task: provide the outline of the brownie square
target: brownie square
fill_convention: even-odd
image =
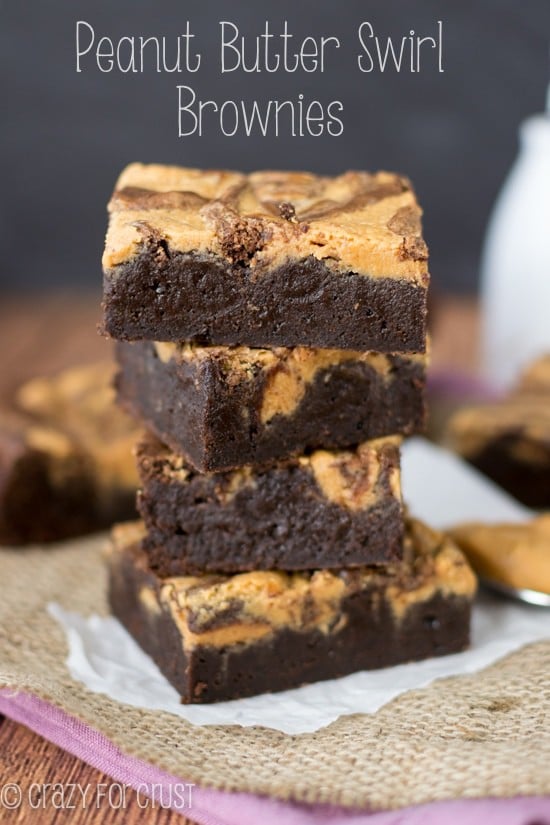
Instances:
[[[393,438],[366,442],[355,449],[343,451],[315,451],[309,455],[257,467],[250,466],[222,473],[198,473],[183,459],[151,436],[138,445],[137,456],[141,487],[138,497],[138,509],[148,527],[144,544],[152,567],[162,576],[201,571],[231,572],[254,569],[281,569],[292,570],[387,563],[402,558],[403,513],[400,484],[399,439]]]
[[[200,472],[228,470],[248,464],[269,462],[318,448],[333,449],[348,447],[363,441],[393,434],[406,435],[422,431],[425,420],[425,401],[426,355],[389,355],[339,350],[296,348],[255,349],[246,347],[204,347],[200,345],[144,342],[128,343],[117,344],[117,357],[120,368],[116,380],[119,401],[131,415],[143,421],[152,432],[175,452],[182,454]]]
[[[464,408],[453,415],[447,426],[446,439],[450,447],[520,501],[532,508],[550,508],[550,356],[543,356],[529,365],[520,377],[517,385],[508,395],[497,401]]]
[[[426,245],[422,237],[421,212],[409,181],[392,173],[349,172],[332,178],[301,172],[257,172],[250,174],[155,165],[132,164],[122,172],[109,205],[110,218],[104,255],[104,332],[121,340],[196,341],[207,344],[244,345],[255,347],[300,346],[386,352],[425,351],[428,275]]]
[[[136,516],[135,497],[138,481],[132,447],[141,430],[115,405],[112,384],[114,367],[112,363],[96,363],[66,370],[51,377],[33,379],[22,386],[16,394],[17,412],[0,412],[0,543],[18,545],[34,542],[54,541],[103,529],[122,519]]]
[[[305,571],[297,573],[258,570],[229,576],[204,574],[161,579],[150,567],[142,547],[143,525],[132,523],[115,527],[107,560],[109,571],[109,596],[112,611],[155,662],[186,703],[208,703],[299,687],[305,683],[339,677],[359,670],[372,669],[461,651],[468,646],[471,605],[476,586],[475,577],[461,553],[449,539],[414,521],[407,528],[405,561],[388,567]]]
[[[17,415],[2,413],[0,417],[0,543],[13,545],[55,540],[90,531],[95,523],[96,505],[91,470],[85,454],[63,433],[35,423]]]

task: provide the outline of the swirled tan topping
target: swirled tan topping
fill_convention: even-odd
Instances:
[[[260,477],[266,473],[291,472],[297,465],[301,472],[310,476],[309,482],[313,492],[317,487],[318,495],[323,496],[326,502],[351,510],[365,510],[391,495],[401,503],[399,451],[400,437],[392,436],[367,441],[355,448],[335,451],[316,450],[307,455],[284,460],[270,467],[255,468],[250,465],[224,472],[199,474],[204,484],[208,484],[209,493],[222,505],[227,505],[242,489],[255,487]],[[145,439],[138,447],[142,468],[146,475],[154,463],[160,467],[160,471],[166,479],[181,484],[191,483],[198,473],[183,458],[155,440]]]
[[[364,442],[355,450],[328,451],[324,450],[316,450],[310,455],[299,459],[300,463],[311,472],[318,486],[327,500],[342,507],[352,510],[364,510],[374,505],[385,494],[384,485],[388,484],[392,495],[401,502],[401,492],[399,454],[400,437],[389,437]]]
[[[221,170],[204,170],[134,163],[122,172],[109,205],[110,220],[103,260],[104,269],[116,278],[116,267],[132,259],[147,246],[164,244],[170,251],[221,256],[230,263],[243,262],[260,271],[278,266],[291,259],[304,259],[311,256],[324,261],[335,271],[351,271],[373,277],[404,279],[423,285],[428,282],[427,251],[421,228],[421,212],[409,182],[404,178],[388,172],[348,172],[332,178],[300,172],[261,171],[247,175]]]
[[[390,357],[380,354],[338,350],[296,348],[290,351],[279,369],[273,370],[264,389],[260,417],[263,424],[267,423],[277,415],[291,415],[296,409],[305,395],[308,386],[312,383],[319,372],[343,363],[356,362],[365,362],[380,375],[388,375],[391,368]]]

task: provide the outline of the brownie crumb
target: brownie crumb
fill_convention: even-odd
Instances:
[[[408,206],[398,209],[397,211],[387,223],[388,228],[397,235],[403,236],[402,242],[399,251],[399,256],[401,260],[412,260],[419,261],[428,259],[428,249],[426,244],[422,237],[420,216],[418,211]]]
[[[218,612],[210,611],[205,615],[190,609],[188,616],[188,624],[191,631],[195,633],[202,633],[236,623],[244,609],[244,604],[242,599],[235,598],[230,600],[227,606]],[[207,586],[212,586],[212,581],[210,580]]]
[[[404,237],[399,250],[399,257],[403,260],[409,260],[422,261],[428,259],[428,249],[424,240],[419,235],[414,237]]]
[[[295,208],[293,204],[289,202],[281,202],[278,206],[280,216],[285,220],[290,221],[296,221],[296,212]]]
[[[234,208],[220,202],[215,202],[201,210],[205,218],[213,224],[223,255],[233,263],[246,263],[263,247],[263,234],[264,226],[262,221],[258,218],[241,216]]]
[[[407,236],[411,235],[416,236],[421,234],[421,223],[418,211],[408,206],[399,208],[388,222],[387,225],[390,230],[398,235]]]
[[[146,221],[140,220],[134,222],[133,226],[139,231],[142,236],[144,245],[148,250],[157,267],[162,268],[168,262],[171,257],[167,239],[157,230]]]

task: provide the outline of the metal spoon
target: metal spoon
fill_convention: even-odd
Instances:
[[[517,588],[494,580],[481,577],[480,580],[485,587],[509,598],[525,603],[536,606],[550,608],[550,594],[539,591],[526,588]]]

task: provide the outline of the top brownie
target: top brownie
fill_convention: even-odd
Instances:
[[[333,178],[306,173],[263,171],[247,175],[226,171],[205,171],[157,165],[132,164],[122,172],[109,205],[110,219],[104,255],[104,332],[121,340],[196,341],[207,344],[244,345],[255,347],[304,346],[394,352],[424,352],[426,335],[427,249],[421,233],[421,212],[408,180],[392,173],[348,172]]]

